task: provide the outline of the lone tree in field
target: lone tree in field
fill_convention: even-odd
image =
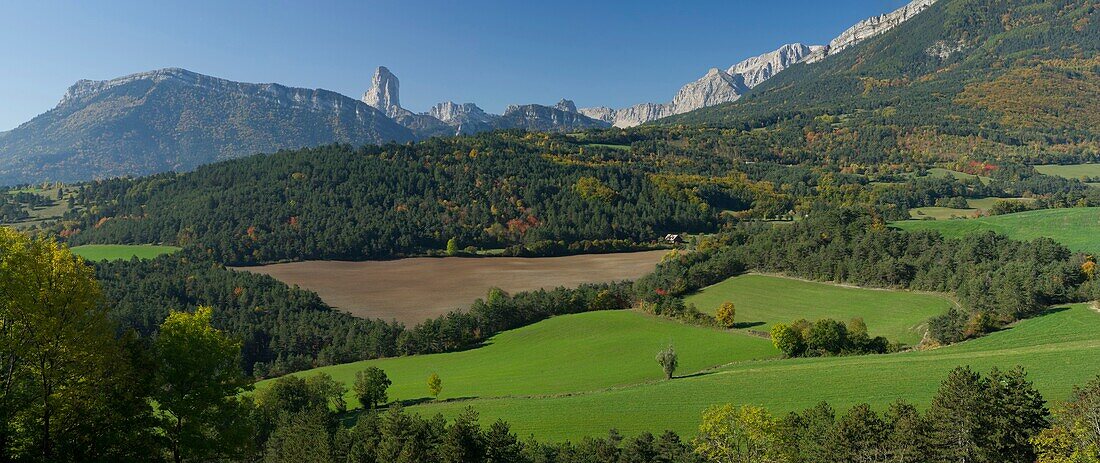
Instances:
[[[671,380],[678,365],[678,360],[677,355],[671,343],[667,348],[659,352],[656,357],[656,361],[660,364],[665,374],[667,379]]]
[[[736,310],[733,303],[726,301],[717,309],[716,318],[723,327],[730,328],[734,328],[736,324],[735,319]]]
[[[440,378],[437,373],[432,373],[428,378],[427,383],[429,392],[433,397],[437,398],[442,390],[442,383]]]
[[[391,383],[384,371],[376,367],[371,367],[357,373],[354,388],[357,397],[364,408],[373,409],[379,405],[388,402],[387,390]]]

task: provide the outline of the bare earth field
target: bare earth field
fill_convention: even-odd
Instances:
[[[286,283],[315,291],[328,304],[364,318],[395,319],[410,325],[445,313],[452,309],[468,307],[476,298],[483,298],[491,287],[498,287],[509,293],[562,286],[573,287],[582,284],[636,279],[650,272],[668,251],[659,250],[643,252],[535,258],[492,257],[488,258],[449,257],[445,258],[414,258],[386,261],[345,262],[341,261],[314,261],[289,263],[236,269],[269,275]]]

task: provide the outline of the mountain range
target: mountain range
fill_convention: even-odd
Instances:
[[[70,87],[56,107],[10,131],[0,133],[0,185],[50,180],[75,181],[117,176],[191,170],[200,165],[251,154],[332,143],[375,144],[514,128],[538,131],[573,131],[614,126],[628,127],[735,101],[790,68],[803,63],[817,63],[898,26],[932,5],[936,0],[916,0],[896,11],[859,22],[826,45],[789,44],[722,69],[711,69],[701,78],[684,86],[669,103],[644,103],[621,109],[602,107],[578,109],[573,102],[565,99],[553,106],[536,104],[511,105],[501,115],[488,113],[473,103],[442,102],[420,114],[401,107],[399,79],[385,67],[378,67],[369,88],[359,101],[328,90],[235,82],[175,68],[140,73],[104,81],[82,80]]]
[[[713,67],[701,78],[682,87],[669,103],[642,103],[627,108],[615,109],[604,107],[585,108],[580,110],[582,114],[611,123],[617,127],[630,127],[667,117],[738,100],[752,89],[795,64],[819,62],[830,56],[837,54],[865,40],[882,34],[912,18],[936,2],[936,0],[915,0],[892,12],[863,20],[849,28],[825,45],[786,44],[774,51],[746,59],[723,70]]]
[[[452,135],[467,134],[490,130],[519,128],[536,131],[570,131],[610,127],[610,123],[589,117],[578,112],[574,102],[564,99],[554,106],[549,106],[534,104],[510,105],[502,115],[489,114],[472,103],[443,102],[434,106],[426,113],[415,113],[402,107],[400,103],[400,81],[387,67],[379,67],[374,74],[370,88],[363,94],[362,101],[384,113],[397,122],[413,131],[421,138],[440,135]]]

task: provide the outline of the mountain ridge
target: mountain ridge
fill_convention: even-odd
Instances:
[[[414,140],[413,133],[366,104],[328,90],[236,82],[177,68],[165,68],[100,81],[82,80],[69,87],[57,106],[8,132],[0,141],[0,183],[25,183],[45,180],[76,181],[122,175],[140,175],[172,170],[187,170],[211,162],[253,154],[337,142],[359,144]]]
[[[865,19],[848,28],[826,45],[806,45],[799,43],[786,44],[772,51],[743,60],[727,68],[724,74],[734,79],[740,78],[745,84],[744,90],[732,83],[725,85],[715,85],[714,68],[701,78],[682,87],[669,103],[641,103],[626,108],[616,109],[605,107],[581,108],[580,113],[612,123],[615,127],[629,127],[715,105],[737,101],[751,89],[792,66],[801,63],[815,63],[837,54],[863,41],[882,34],[912,18],[933,4],[938,0],[911,0],[909,3],[891,12]]]

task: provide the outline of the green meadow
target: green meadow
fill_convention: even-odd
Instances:
[[[526,398],[506,397],[424,404],[410,409],[425,415],[441,413],[451,418],[467,406],[479,411],[483,423],[505,418],[519,436],[533,435],[541,439],[571,439],[602,434],[614,427],[626,435],[670,429],[688,436],[694,435],[702,410],[711,404],[726,403],[762,405],[777,414],[804,409],[824,400],[840,411],[865,401],[880,410],[900,398],[925,407],[948,372],[957,366],[968,366],[984,372],[994,367],[1006,369],[1022,364],[1029,373],[1029,377],[1048,400],[1065,400],[1074,385],[1083,384],[1100,373],[1100,314],[1083,304],[1056,309],[1047,315],[1023,321],[1010,329],[975,340],[934,350],[882,355],[741,362],[705,374],[668,381],[647,382],[626,387],[580,391],[566,395]]]
[[[984,183],[988,183],[993,180],[989,177],[976,175],[937,167],[935,168],[928,169],[926,174],[928,177],[945,178],[949,176],[958,179],[972,179],[976,178],[981,180]]]
[[[968,234],[992,231],[1020,240],[1030,240],[1041,237],[1048,237],[1064,244],[1072,250],[1084,252],[1100,252],[1100,207],[1084,208],[1048,209],[963,220],[940,220],[932,221],[920,220],[895,222],[892,225],[900,229],[909,231],[924,230],[935,230],[948,237],[958,237]]]
[[[1042,174],[1067,178],[1097,177],[1100,176],[1100,164],[1074,164],[1070,165],[1038,165],[1034,168]]]
[[[170,254],[181,249],[173,246],[149,245],[84,245],[72,247],[72,252],[90,261],[115,260],[128,260],[134,257],[142,259],[150,259],[165,254]]]
[[[490,339],[485,346],[460,352],[382,359],[330,366],[298,373],[307,377],[321,371],[351,387],[356,373],[372,365],[384,370],[393,383],[389,390],[390,400],[415,401],[428,399],[426,380],[430,374],[437,373],[443,380],[441,399],[561,394],[661,380],[663,374],[655,359],[656,353],[671,343],[679,354],[679,373],[688,374],[732,362],[771,358],[779,355],[769,340],[737,332],[693,326],[654,317],[631,311],[602,311],[555,317],[536,324],[505,332]],[[360,404],[349,391],[349,406],[356,407]],[[261,389],[268,381],[257,384]]]
[[[854,317],[862,317],[868,326],[870,335],[882,335],[891,340],[913,345],[918,344],[924,334],[926,321],[932,317],[946,312],[954,304],[943,296],[901,291],[865,289],[765,275],[749,274],[731,278],[706,288],[686,298],[686,302],[694,305],[702,312],[714,314],[718,306],[727,301],[735,303],[737,322],[743,326],[750,325],[756,330],[767,331],[776,323],[786,323],[802,317],[811,321],[827,317],[846,322]]]
[[[982,210],[989,210],[997,201],[1010,201],[1031,202],[1035,200],[1031,198],[1006,198],[986,197],[986,198],[967,199],[968,208],[963,209],[957,208],[930,206],[910,209],[910,216],[915,219],[925,219],[930,218],[938,220],[944,220],[956,218],[972,218],[977,211]]]

